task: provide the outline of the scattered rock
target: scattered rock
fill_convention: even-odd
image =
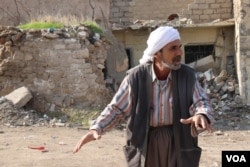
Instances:
[[[15,107],[20,108],[24,106],[32,97],[32,95],[28,88],[24,87],[21,87],[17,89],[5,96],[5,98],[12,102],[15,106]]]
[[[211,69],[203,73],[200,73],[197,75],[201,84],[210,98],[214,111],[214,116],[216,121],[213,126],[219,127],[223,127],[227,129],[232,129],[236,130],[240,128],[241,129],[248,129],[250,128],[248,116],[250,112],[250,106],[244,104],[242,99],[239,94],[238,87],[239,86],[233,73],[226,73],[228,72],[222,69],[221,73],[217,76],[214,75]]]

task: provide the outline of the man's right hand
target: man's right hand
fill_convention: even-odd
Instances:
[[[97,130],[90,130],[89,132],[82,137],[73,150],[73,153],[77,153],[81,148],[83,145],[91,141],[96,140],[101,138],[101,135],[98,134]]]

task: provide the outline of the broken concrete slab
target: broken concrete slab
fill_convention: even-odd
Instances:
[[[204,75],[207,81],[209,81],[213,79],[215,77],[213,73],[212,69],[208,69],[208,70],[204,72]]]
[[[209,69],[214,67],[215,62],[213,56],[214,55],[211,55],[207,56],[194,62],[188,64],[189,66],[193,68],[197,71],[199,71],[203,72]]]
[[[16,108],[20,108],[27,104],[33,96],[32,95],[28,88],[24,87],[21,87],[13,91],[4,97],[13,103]]]

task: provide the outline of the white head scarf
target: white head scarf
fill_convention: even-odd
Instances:
[[[181,39],[178,31],[172,27],[166,26],[163,26],[159,27],[150,33],[149,37],[147,41],[147,47],[144,51],[144,53],[142,57],[139,62],[140,62],[140,64],[146,63],[152,61],[153,61],[154,54],[164,47],[166,45],[169,43],[178,39]]]

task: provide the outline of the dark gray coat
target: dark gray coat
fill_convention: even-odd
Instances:
[[[148,64],[140,65],[128,71],[129,81],[132,91],[133,104],[131,113],[127,120],[127,142],[124,147],[124,151],[129,167],[145,167],[145,160],[147,149],[147,143],[149,126],[152,91],[152,63]],[[182,118],[189,118],[189,108],[192,103],[193,92],[195,84],[195,74],[194,70],[190,68],[183,64],[180,69],[172,72],[172,77],[173,81],[177,86],[179,94],[179,101],[181,105],[173,100],[173,113],[180,112],[179,115]],[[178,159],[178,167],[183,167],[188,164],[190,167],[194,167],[198,166],[201,150],[197,144],[197,138],[193,138],[190,133],[190,125],[182,125],[179,121],[174,123],[174,127],[177,127],[174,133],[176,139],[177,134],[180,140],[175,140],[177,148],[179,147],[179,150],[177,150],[177,157],[182,159]]]

